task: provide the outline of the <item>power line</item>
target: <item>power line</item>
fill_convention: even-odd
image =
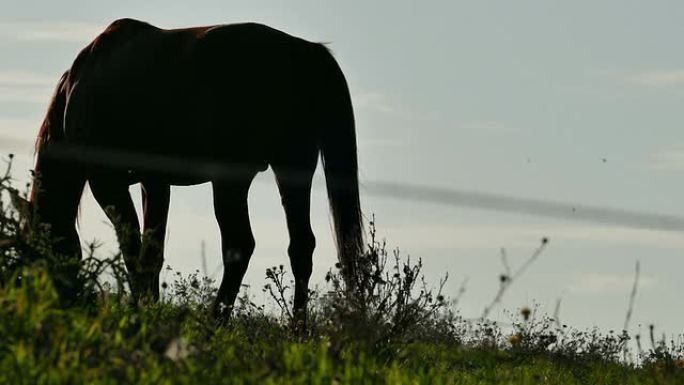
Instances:
[[[362,183],[361,190],[367,194],[403,200],[414,201],[443,205],[468,207],[582,221],[644,229],[667,231],[684,231],[684,217],[626,210],[545,200],[514,197],[483,192],[444,188],[387,181],[367,181]],[[209,181],[218,178],[224,179],[241,177],[247,172],[255,172],[254,166],[207,161],[191,161],[169,156],[71,145],[67,146],[54,144],[49,146],[49,156],[62,159],[84,162],[95,166],[142,170],[146,172],[160,172],[192,176]],[[293,170],[287,173],[287,177],[293,179],[309,179],[309,174]]]
[[[446,205],[472,207],[491,210],[512,212],[556,218],[582,221],[644,229],[671,231],[684,231],[684,217],[648,213],[595,206],[534,199],[521,198],[489,193],[414,185],[400,183],[379,181],[365,183],[365,189],[369,194],[405,200],[416,201]]]

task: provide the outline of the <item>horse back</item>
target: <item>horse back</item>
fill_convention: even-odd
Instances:
[[[215,143],[236,144],[240,147],[229,152],[242,152],[238,156],[262,159],[270,162],[275,155],[284,148],[301,144],[311,147],[315,138],[314,127],[317,120],[315,105],[319,95],[316,91],[321,54],[330,55],[323,46],[288,34],[264,25],[253,23],[218,26],[210,29],[198,37],[196,56],[201,76],[200,84],[212,117],[212,126],[217,131],[212,135],[222,139]]]
[[[168,30],[163,30],[142,22],[125,19],[111,25],[79,54],[70,72],[72,86],[65,117],[65,135],[72,143],[106,149],[106,153],[121,152],[255,165],[264,170],[288,143],[304,147],[315,146],[312,112],[315,64],[314,56],[321,52],[321,46],[263,25],[251,23]]]

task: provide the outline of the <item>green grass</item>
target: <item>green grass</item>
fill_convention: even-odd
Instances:
[[[389,343],[378,350],[359,341],[347,341],[344,346],[337,345],[336,334],[298,337],[278,319],[263,313],[254,314],[238,311],[232,322],[223,327],[217,327],[208,319],[205,306],[198,303],[160,303],[135,309],[115,297],[107,297],[88,307],[62,308],[48,274],[38,268],[23,272],[21,282],[11,282],[0,290],[0,383],[15,384],[210,384],[217,383],[242,384],[555,384],[684,384],[684,370],[658,363],[637,367],[610,360],[532,351],[528,349],[447,342],[419,342]]]
[[[291,327],[291,286],[283,266],[268,269],[264,288],[277,312],[251,302],[248,293],[240,297],[229,322],[218,325],[211,319],[209,309],[215,294],[215,283],[198,275],[172,274],[174,280],[165,284],[162,302],[130,306],[120,255],[96,259],[96,247],[91,247],[76,279],[63,276],[59,265],[74,262],[52,253],[43,228],[24,225],[30,209],[11,186],[8,173],[0,182],[0,384],[416,384],[684,384],[684,345],[654,340],[651,329],[651,349],[637,351],[634,360],[628,348],[631,337],[624,332],[603,334],[596,330],[580,331],[557,324],[554,320],[523,308],[510,326],[503,327],[485,319],[470,321],[461,318],[441,291],[446,278],[434,285],[424,281],[421,261],[404,260],[397,252],[388,254],[384,243],[378,242],[371,222],[368,249],[358,258],[358,290],[350,295],[338,270],[334,268],[326,275],[326,286],[312,295],[308,312],[309,324],[305,330]],[[505,272],[500,279],[501,290],[488,309],[498,304],[500,297],[526,265],[517,272]],[[61,297],[59,288],[66,281],[76,284],[81,294],[73,299]],[[542,252],[546,239],[530,260]],[[108,273],[112,277],[107,284],[101,280]]]

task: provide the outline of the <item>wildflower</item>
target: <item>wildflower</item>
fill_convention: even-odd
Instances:
[[[518,333],[517,333],[510,336],[509,335],[508,342],[513,346],[517,346],[521,343],[522,339],[522,336]]]
[[[170,359],[177,362],[186,358],[198,350],[188,342],[184,337],[178,337],[170,342],[166,350],[165,355]]]
[[[682,358],[675,360],[674,365],[675,363],[675,367],[677,367],[679,369],[683,369],[684,367],[684,359],[680,359]]]
[[[530,314],[531,316],[531,311],[529,307],[523,307],[520,311],[520,313],[523,317],[525,321],[529,320]]]

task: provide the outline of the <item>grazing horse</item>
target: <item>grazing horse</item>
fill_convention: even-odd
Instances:
[[[295,280],[294,309],[303,317],[305,313],[315,240],[310,223],[310,193],[313,174],[321,153],[342,273],[352,288],[356,257],[363,247],[362,222],[359,199],[356,138],[352,105],[346,79],[327,47],[307,41],[263,25],[251,23],[165,30],[137,20],[124,19],[114,22],[82,50],[58,84],[36,141],[38,182],[30,195],[40,221],[49,225],[58,251],[80,257],[81,249],[75,223],[83,189],[87,180],[94,197],[114,224],[129,277],[134,298],[149,294],[157,300],[171,185],[189,185],[212,182],[215,215],[220,227],[224,273],[214,308],[216,316],[229,315],[255,246],[249,220],[247,201],[248,188],[256,174],[270,166],[274,172],[285,212],[290,240],[288,251]],[[128,187],[134,183],[142,183],[144,213],[142,234]]]

